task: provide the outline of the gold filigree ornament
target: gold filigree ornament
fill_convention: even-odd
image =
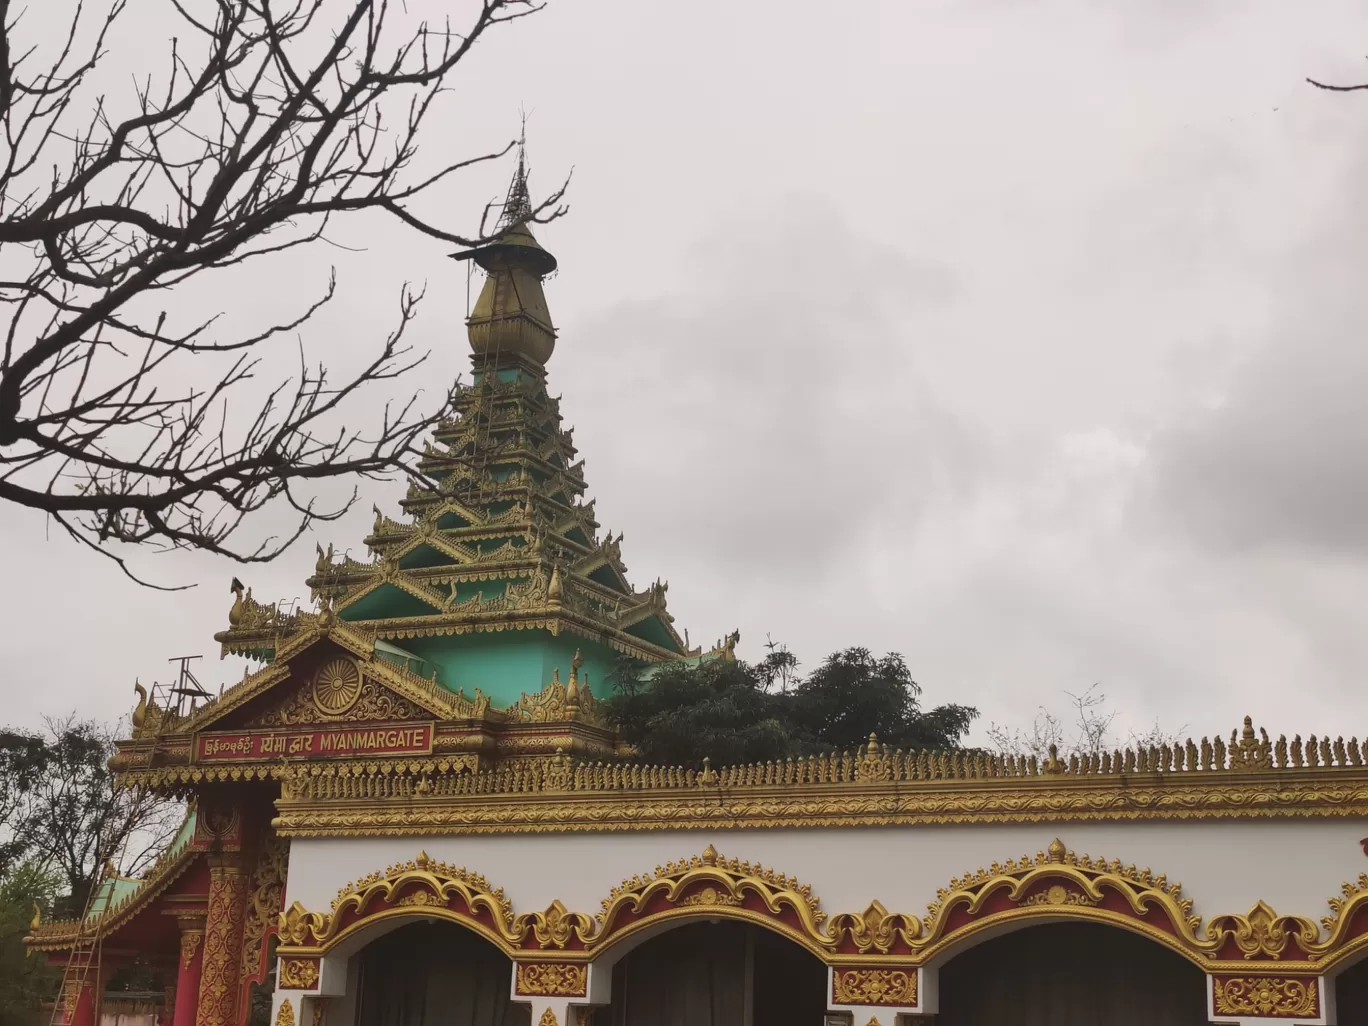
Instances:
[[[952,880],[949,888],[939,890],[919,934],[910,941],[911,954],[922,964],[939,951],[979,931],[1025,917],[1054,914],[1067,907],[1071,916],[1120,926],[1156,940],[1202,966],[1215,957],[1223,942],[1223,934],[1198,935],[1201,918],[1192,913],[1192,901],[1182,896],[1181,885],[1168,883],[1166,876],[1109,860],[1074,854],[1058,838],[1043,852],[988,867]],[[1000,894],[1016,907],[998,911],[985,911],[990,901]],[[1098,907],[1109,892],[1124,900],[1124,910]],[[950,929],[950,911],[957,909],[967,914],[971,921]],[[1156,912],[1168,919],[1169,929],[1156,926],[1150,921]],[[1039,894],[1044,900],[1030,901]]]
[[[317,960],[308,958],[281,958],[279,970],[279,985],[283,988],[305,990],[312,990],[319,982],[320,974]]]
[[[1098,899],[1059,884],[1054,884],[1043,890],[1022,900],[1020,904],[1024,906],[1093,906],[1098,904]]]
[[[362,687],[360,670],[354,660],[344,657],[338,657],[327,662],[319,668],[314,677],[312,689],[313,699],[320,712],[326,716],[342,716],[360,699]]]
[[[1277,915],[1266,903],[1260,901],[1245,915],[1224,915],[1213,917],[1208,925],[1207,934],[1214,937],[1229,937],[1247,960],[1264,959],[1280,960],[1290,941],[1295,938],[1304,952],[1314,952],[1319,946],[1319,928],[1312,922],[1302,917]]]
[[[581,913],[569,913],[559,900],[554,900],[545,911],[518,917],[519,932],[525,935],[526,927],[530,924],[535,939],[543,949],[564,949],[574,936],[583,941],[592,934],[593,922],[591,918]]]
[[[832,917],[828,932],[839,938],[843,932],[847,933],[861,954],[875,951],[886,954],[898,940],[910,946],[915,938],[921,931],[921,924],[917,917],[891,913],[876,899],[859,915],[842,914]]]
[[[519,962],[516,971],[516,994],[528,996],[584,996],[587,992],[588,966],[582,963],[529,963]]]
[[[701,855],[660,866],[651,877],[632,877],[610,893],[597,917],[598,930],[586,946],[594,952],[657,923],[683,917],[697,916],[700,907],[715,915],[756,923],[789,937],[824,959],[834,953],[839,935],[823,930],[826,917],[810,887],[774,870],[720,855],[710,844]],[[656,904],[660,898],[665,906],[643,916],[642,911]],[[688,897],[706,895],[710,900],[687,903]]]
[[[917,974],[915,970],[908,971],[885,969],[839,969],[833,972],[833,1005],[910,1007],[917,1005]]]
[[[1213,980],[1214,1003],[1217,1014],[1268,1017],[1314,1017],[1319,1015],[1318,986],[1316,978],[1250,976],[1246,977],[1218,977]]]
[[[289,998],[285,998],[282,1002],[275,1018],[275,1026],[294,1026],[295,1022],[293,1007]]]
[[[288,953],[319,954],[371,922],[397,915],[412,915],[414,906],[422,908],[425,914],[459,921],[507,952],[515,951],[527,933],[528,925],[514,923],[509,904],[501,889],[492,888],[483,876],[430,858],[424,851],[415,860],[390,866],[341,888],[328,913],[312,912],[296,902],[279,917],[281,944],[299,950]],[[454,899],[462,907],[450,908]]]
[[[711,886],[708,886],[680,900],[679,904],[683,906],[720,906],[739,907],[743,904],[740,897],[724,893]]]
[[[552,1009],[548,1007],[544,1012],[539,1021],[539,1026],[558,1026],[558,1021]]]

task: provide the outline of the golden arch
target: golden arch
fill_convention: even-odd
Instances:
[[[483,876],[432,859],[422,851],[415,860],[391,866],[344,887],[327,913],[312,912],[296,901],[280,916],[279,931],[282,954],[324,955],[363,930],[395,918],[427,918],[452,922],[468,928],[513,957],[521,935],[502,890],[490,886]]]
[[[472,930],[515,959],[588,962],[647,931],[698,919],[728,919],[760,925],[800,945],[828,965],[878,964],[912,968],[942,961],[993,930],[1044,921],[1077,920],[1107,923],[1161,943],[1208,972],[1248,971],[1261,966],[1317,975],[1368,948],[1368,936],[1357,925],[1368,912],[1368,874],[1343,887],[1343,897],[1330,900],[1332,913],[1318,925],[1300,916],[1280,916],[1261,901],[1247,913],[1215,916],[1203,927],[1180,887],[1150,870],[1072,853],[1057,839],[1045,851],[966,874],[939,891],[925,918],[887,911],[877,900],[862,912],[826,916],[810,887],[771,869],[721,856],[710,844],[701,855],[659,867],[653,875],[632,877],[610,893],[597,916],[570,910],[556,900],[544,911],[514,915],[505,894],[476,873],[433,860],[424,854],[344,887],[328,913],[313,912],[296,902],[280,917],[281,954],[319,956],[373,925],[399,917],[424,917],[454,922]]]
[[[761,926],[803,947],[828,965],[836,954],[836,937],[825,928],[826,917],[810,888],[793,878],[750,863],[723,857],[710,844],[701,855],[668,864],[649,877],[635,877],[624,882],[604,900],[594,933],[583,936],[586,948],[595,958],[646,931],[696,920],[726,919]]]

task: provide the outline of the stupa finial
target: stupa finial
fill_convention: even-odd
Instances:
[[[534,211],[528,186],[528,167],[524,134],[518,141],[518,158],[495,236],[487,244],[453,255],[458,260],[471,259],[488,274],[467,321],[469,341],[478,365],[489,358],[501,362],[504,357],[519,358],[543,366],[554,350],[555,335],[542,287],[542,279],[557,268],[556,259],[539,244],[530,230]]]

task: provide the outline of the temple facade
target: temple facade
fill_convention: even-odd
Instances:
[[[187,799],[182,830],[143,879],[106,876],[82,921],[35,923],[28,945],[67,969],[55,1017],[64,1026],[97,1026],[108,979],[134,963],[160,980],[159,1026],[587,1026],[1145,1026],[1368,1025],[1368,752],[1354,738],[1272,738],[1249,722],[1201,742],[1039,760],[976,752],[900,752],[871,739],[860,751],[750,766],[679,768],[636,763],[600,711],[616,676],[679,660],[733,659],[734,633],[704,651],[675,630],[662,583],[630,585],[618,535],[601,530],[545,368],[557,341],[542,286],[557,262],[534,238],[521,164],[496,242],[464,254],[487,274],[468,323],[474,375],[433,437],[397,517],[376,510],[366,562],[320,550],[309,583],[316,610],[285,613],[238,582],[220,646],[259,667],[219,695],[191,702],[167,689],[139,689],[131,734],[114,759],[121,783]]]

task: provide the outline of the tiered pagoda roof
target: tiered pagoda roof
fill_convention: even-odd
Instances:
[[[601,533],[571,433],[562,423],[559,400],[548,393],[546,367],[556,340],[541,282],[557,263],[532,235],[525,164],[520,160],[505,207],[501,233],[492,243],[454,256],[474,261],[487,275],[468,323],[474,380],[456,389],[453,416],[440,423],[426,447],[397,519],[378,510],[366,545],[371,558],[363,561],[320,548],[314,574],[307,582],[326,613],[375,640],[377,655],[453,691],[477,689],[498,707],[515,703],[522,692],[536,693],[573,666],[580,686],[603,698],[620,657],[646,664],[699,655],[677,633],[666,605],[667,584],[657,580],[640,591],[630,585],[621,553],[622,534]],[[229,630],[216,635],[224,651],[271,661],[282,643],[318,614],[282,614],[237,584]]]

